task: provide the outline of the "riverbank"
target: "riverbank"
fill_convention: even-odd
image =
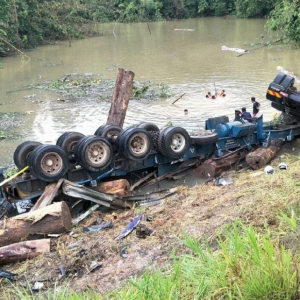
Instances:
[[[281,171],[277,168],[279,160],[277,156],[271,163],[275,170],[274,175],[266,175],[263,170],[240,173],[231,172],[223,175],[232,177],[233,183],[227,186],[218,186],[214,181],[204,185],[198,185],[192,188],[180,187],[178,195],[168,199],[158,206],[121,212],[100,213],[99,217],[106,221],[111,220],[114,224],[113,228],[106,231],[90,233],[82,231],[83,224],[78,225],[71,234],[52,239],[50,255],[2,267],[18,275],[16,283],[17,290],[2,279],[1,298],[6,299],[22,299],[21,294],[27,292],[35,299],[53,299],[53,290],[56,291],[57,299],[66,299],[60,293],[74,291],[78,293],[87,292],[85,299],[94,299],[126,284],[121,290],[106,297],[113,299],[132,299],[133,295],[138,299],[165,299],[169,296],[173,299],[192,299],[201,291],[196,290],[198,281],[204,280],[203,293],[208,300],[227,295],[229,291],[240,290],[241,296],[234,299],[259,299],[246,297],[244,265],[243,260],[247,261],[247,253],[252,253],[247,269],[248,275],[253,274],[253,278],[264,284],[270,279],[263,270],[266,265],[263,254],[267,252],[274,264],[272,272],[277,271],[281,277],[277,280],[290,279],[290,284],[270,285],[261,292],[260,299],[298,299],[294,283],[299,279],[297,269],[299,265],[298,229],[299,195],[300,140],[285,145],[279,154],[288,165],[288,170]],[[140,212],[145,215],[144,225],[155,231],[154,235],[141,239],[133,232],[120,243],[115,242],[115,238]],[[208,276],[213,257],[220,263],[220,267],[228,264],[227,271],[223,274],[227,281],[215,280],[213,285],[209,285],[211,277]],[[206,259],[202,259],[204,273],[198,268],[191,269],[195,262],[200,263],[201,253],[197,245],[205,249],[209,244],[210,252],[204,251]],[[33,286],[36,281],[43,282],[44,287],[39,294],[31,293],[28,288]],[[238,233],[238,242],[233,249],[230,240],[235,229]],[[254,261],[255,256],[250,250],[257,246],[257,253],[262,260],[260,265]],[[291,259],[286,268],[279,269],[283,259]],[[155,270],[165,270],[152,277],[149,273],[144,273],[148,268],[152,274]],[[95,261],[102,265],[93,272],[91,265]],[[59,270],[62,266],[66,271],[66,278],[63,279]],[[144,274],[142,278],[130,283],[133,277]],[[155,292],[155,286],[150,286],[150,282],[158,284],[158,280],[160,284]],[[138,287],[149,288],[148,295]],[[193,282],[186,281],[190,274],[194,278]],[[189,258],[190,268],[180,268],[186,265]],[[288,278],[282,275],[281,271],[292,276]],[[249,239],[249,232],[252,233],[252,245]],[[240,243],[248,245],[249,249],[243,248]],[[172,290],[168,289],[164,284],[172,285]],[[245,225],[233,225],[238,221]],[[238,249],[244,249],[245,253],[239,253]],[[270,249],[264,248],[267,241]],[[284,292],[283,287],[290,288]],[[91,297],[95,291],[97,296]],[[225,253],[225,247],[229,252]]]

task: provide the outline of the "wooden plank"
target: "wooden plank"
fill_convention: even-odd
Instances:
[[[31,211],[34,211],[40,208],[47,206],[52,203],[53,200],[57,194],[59,189],[61,186],[64,180],[62,177],[57,183],[49,184],[46,188],[44,192],[40,197],[32,208]]]

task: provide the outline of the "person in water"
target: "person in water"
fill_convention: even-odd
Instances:
[[[188,109],[184,109],[184,115],[188,115],[189,111],[188,113]]]
[[[226,95],[225,90],[222,90],[219,94],[220,97],[225,97]]]
[[[212,99],[212,95],[209,91],[206,95],[206,98],[208,98]]]

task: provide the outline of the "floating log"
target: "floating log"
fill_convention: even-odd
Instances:
[[[33,211],[47,206],[50,205],[57,194],[59,189],[61,186],[64,179],[62,178],[56,183],[50,184],[47,186],[46,187],[44,192],[40,197],[32,208],[31,211]]]
[[[63,233],[71,230],[72,226],[72,220],[70,212],[68,207],[65,202],[57,202],[41,209],[13,217],[13,218],[4,219],[4,220],[0,222],[0,246],[3,246],[18,242],[27,237],[31,234],[48,234]]]
[[[254,169],[259,169],[267,165],[268,162],[273,159],[276,154],[278,153],[281,148],[279,144],[273,145],[268,146],[270,147],[264,148],[262,147],[257,149],[254,151],[249,153],[246,157],[246,162]]]
[[[195,176],[202,178],[208,179],[209,178],[213,178],[221,175],[222,172],[229,170],[234,166],[242,159],[246,156],[245,155],[244,152],[239,151],[241,152],[236,152],[231,155],[227,155],[226,157],[221,157],[217,159],[215,159],[211,158],[207,160],[197,168],[193,170],[192,175]]]
[[[129,182],[125,179],[118,179],[120,180],[115,180],[101,183],[96,187],[94,189],[101,192],[109,194],[120,195],[127,195],[130,190],[130,186]]]
[[[133,85],[133,81],[135,74],[131,71],[125,70],[119,67],[118,74],[113,95],[110,109],[107,121],[107,124],[120,126],[122,129],[124,122],[127,108],[132,91]]]
[[[35,240],[22,242],[13,244],[6,246],[0,248],[0,263],[1,265],[13,262],[20,261],[31,258],[33,258],[43,253],[50,253],[50,239],[42,239],[40,240]]]

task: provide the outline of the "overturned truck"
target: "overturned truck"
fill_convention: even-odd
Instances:
[[[272,101],[271,105],[284,113],[289,122],[273,125],[264,125],[262,116],[250,123],[238,118],[230,123],[228,117],[223,116],[206,120],[206,131],[197,135],[190,136],[184,128],[173,126],[159,128],[153,123],[143,122],[125,129],[115,125],[101,125],[93,135],[87,136],[77,132],[67,132],[61,135],[55,145],[43,145],[37,142],[29,141],[24,142],[17,147],[14,153],[14,162],[18,169],[25,172],[15,178],[10,180],[1,186],[0,194],[3,205],[9,200],[38,198],[43,192],[48,184],[63,178],[81,185],[95,185],[105,177],[118,178],[140,170],[149,169],[156,169],[159,176],[177,169],[184,163],[194,159],[200,163],[205,159],[214,155],[220,158],[227,156],[231,152],[243,149],[250,151],[261,145],[268,147],[274,140],[290,141],[300,134],[299,118],[300,96],[293,86],[293,78],[282,74],[278,74],[267,90],[266,98]]]

